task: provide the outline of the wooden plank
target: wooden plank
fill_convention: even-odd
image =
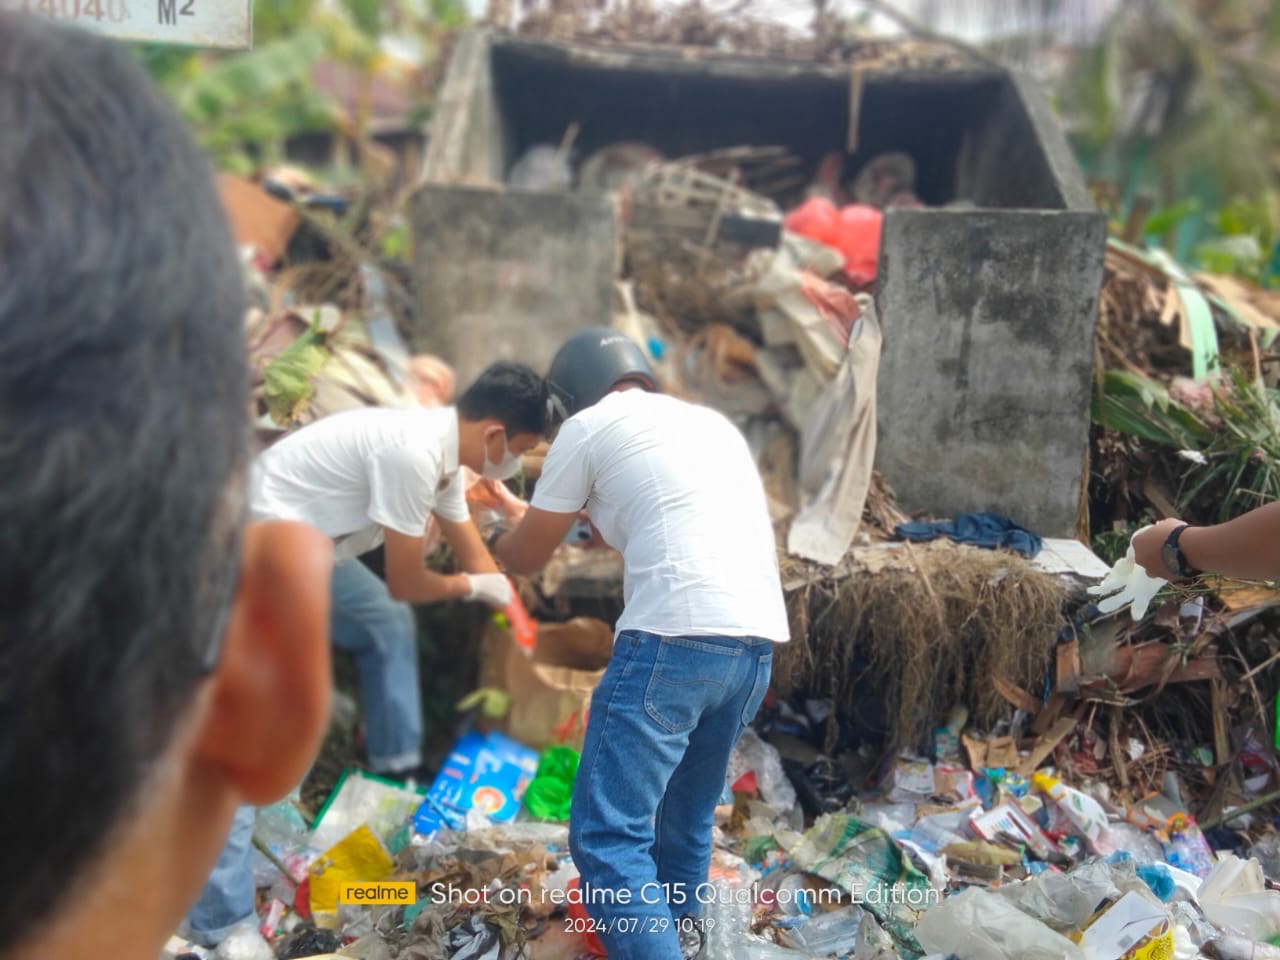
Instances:
[[[1113,705],[1110,710],[1108,744],[1113,766],[1122,789],[1127,792],[1130,788],[1127,763],[1119,737],[1119,732],[1122,725],[1122,709],[1117,705]]]
[[[1055,690],[1046,701],[1044,706],[1032,725],[1032,731],[1038,735],[1042,735],[1052,727],[1062,715],[1066,708],[1068,700],[1065,694]]]
[[[1075,729],[1078,719],[1074,716],[1066,716],[1057,721],[1049,731],[1038,738],[1029,755],[1018,768],[1018,773],[1024,776],[1030,776],[1053,751],[1059,743]]]
[[[1195,658],[1184,664],[1179,663],[1180,654],[1171,646],[1157,641],[1134,646],[1124,645],[1117,648],[1114,666],[1106,679],[1122,693],[1130,693],[1149,686],[1210,680],[1222,676],[1216,660],[1210,657]],[[1106,681],[1096,680],[1086,684],[1086,688],[1096,687]]]
[[[1078,639],[1073,638],[1070,642],[1058,644],[1056,652],[1056,690],[1063,692],[1075,692],[1080,688],[1081,674],[1080,646]]]
[[[1001,675],[997,674],[992,677],[994,687],[1003,698],[1017,709],[1021,709],[1034,716],[1038,714],[1043,706],[1041,702],[1027,691]]]
[[[1218,766],[1222,766],[1231,760],[1231,749],[1227,726],[1227,699],[1225,682],[1220,676],[1211,680],[1211,709],[1213,716],[1213,722],[1215,753],[1215,759]]]

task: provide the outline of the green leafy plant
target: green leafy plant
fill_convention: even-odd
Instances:
[[[325,29],[311,27],[263,44],[252,51],[214,60],[192,73],[182,69],[170,73],[164,85],[218,167],[245,175],[263,163],[278,162],[282,157],[285,138],[298,133],[331,129],[337,121],[333,104],[310,85],[311,71],[331,46]]]
[[[1269,501],[1280,500],[1280,397],[1263,382],[1239,369],[1231,369],[1212,390],[1212,405],[1194,410],[1173,397],[1163,385],[1134,373],[1107,370],[1093,399],[1092,420],[1101,426],[1174,450],[1189,453],[1176,504],[1187,515],[1223,521]]]
[[[1112,565],[1126,554],[1131,539],[1134,533],[1143,524],[1139,523],[1129,523],[1119,529],[1104,529],[1095,534],[1092,538],[1092,547],[1095,553],[1108,565]]]
[[[480,687],[458,701],[455,708],[460,712],[467,712],[478,708],[483,716],[492,720],[497,720],[503,717],[510,711],[511,697],[509,693],[499,688],[493,687]]]
[[[1208,502],[1219,503],[1216,519],[1223,521],[1266,503],[1280,499],[1280,410],[1276,392],[1238,369],[1231,371],[1226,387],[1215,393],[1215,418],[1218,422],[1209,442],[1201,451],[1207,461],[1206,465],[1189,472],[1186,489],[1179,497],[1180,505]]]
[[[1095,391],[1092,402],[1092,421],[1106,428],[1159,444],[1176,448],[1197,450],[1212,438],[1212,430],[1190,410],[1169,395],[1166,388],[1154,380],[1126,371],[1108,370],[1103,377],[1100,390]]]
[[[1238,198],[1218,211],[1213,218],[1214,237],[1196,248],[1196,259],[1202,268],[1214,272],[1238,275],[1262,286],[1273,285],[1277,279],[1269,262],[1269,252],[1277,245],[1276,217],[1277,197],[1274,191],[1269,191],[1257,200]]]

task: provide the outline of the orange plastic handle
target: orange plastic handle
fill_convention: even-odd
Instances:
[[[537,624],[528,613],[513,585],[513,600],[503,611],[512,631],[512,635],[517,645],[532,652],[536,645],[537,631]]]

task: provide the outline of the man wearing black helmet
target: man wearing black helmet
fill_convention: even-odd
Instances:
[[[591,329],[572,336],[558,351],[546,380],[565,420],[549,451],[528,514],[516,529],[496,539],[493,553],[514,573],[541,568],[584,508],[601,537],[624,556],[624,610],[618,622],[613,657],[594,695],[570,817],[570,846],[583,878],[583,896],[611,958],[678,959],[701,941],[697,918],[706,899],[713,811],[721,793],[731,749],[757,710],[769,682],[773,643],[789,639],[772,529],[759,476],[744,439],[731,422],[715,411],[659,393],[653,372],[639,346],[614,330]]]

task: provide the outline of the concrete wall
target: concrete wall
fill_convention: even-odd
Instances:
[[[978,207],[997,208],[1093,210],[1092,204],[1080,176],[1076,160],[1038,86],[1017,74],[1011,72],[993,87],[981,113],[974,115],[974,124],[958,157],[959,196],[972,200]]]
[[[497,100],[491,67],[491,33],[481,30],[468,30],[460,33],[433,115],[427,153],[423,161],[422,180],[428,182],[502,183],[505,175],[504,157],[506,153],[504,125]]]
[[[1005,514],[1046,536],[1070,536],[1075,529],[1087,436],[1094,333],[1105,240],[1105,219],[1097,213],[1035,211],[896,210],[885,219],[877,300],[885,338],[878,381],[879,443],[876,467],[890,480],[905,510],[927,510],[939,516],[987,510]]]
[[[412,349],[436,353],[455,365],[461,390],[490,362],[500,359],[519,360],[544,373],[560,341],[579,328],[610,323],[617,241],[614,202],[603,194],[546,194],[429,184],[418,189],[411,206],[416,296]]]
[[[1048,536],[1074,531],[1086,445],[1094,329],[1105,239],[1104,219],[1093,210],[1072,156],[1042,95],[1015,75],[984,69],[963,71],[867,71],[858,117],[858,152],[847,158],[846,175],[879,151],[901,149],[916,155],[921,197],[934,206],[959,199],[976,207],[891,211],[885,222],[877,298],[885,339],[879,379],[880,448],[877,463],[907,507],[945,515],[987,509],[1008,514]],[[433,122],[424,181],[413,207],[418,304],[414,345],[455,362],[463,385],[493,358],[515,357],[543,370],[559,341],[573,329],[609,321],[617,230],[608,200],[587,195],[502,193],[448,186],[478,180],[500,181],[509,163],[533,142],[558,142],[571,121],[582,124],[575,146],[584,153],[612,140],[649,139],[670,154],[747,142],[788,144],[811,170],[825,151],[845,146],[849,119],[847,67],[547,42],[470,32],[459,41]]]

